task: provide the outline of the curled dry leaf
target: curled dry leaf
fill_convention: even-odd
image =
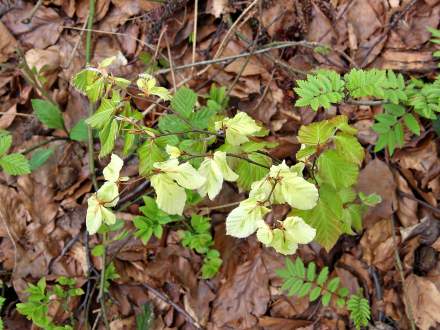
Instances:
[[[437,327],[440,323],[440,292],[435,283],[428,278],[422,277],[412,274],[405,279],[404,285],[404,289],[409,300],[405,302],[406,307],[410,306],[413,312],[416,325],[422,330],[428,330],[432,327]]]
[[[397,199],[398,207],[396,212],[401,224],[405,227],[411,226],[417,224],[419,220],[417,215],[418,203],[412,199],[399,195],[398,194]],[[395,176],[398,190],[406,194],[413,196],[412,190],[409,187],[406,181],[399,173],[395,172]]]
[[[367,229],[362,238],[360,243],[363,253],[363,259],[369,264],[373,265],[380,270],[385,272],[391,270],[394,266],[394,256],[395,248],[392,235],[392,231],[391,220],[387,219],[382,219]]]
[[[9,127],[15,119],[17,110],[17,104],[14,103],[9,109],[4,112],[0,112],[0,129],[5,129]]]

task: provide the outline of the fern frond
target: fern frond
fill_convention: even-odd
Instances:
[[[423,117],[430,119],[436,119],[436,112],[440,112],[440,78],[438,78],[431,84],[420,84],[420,81],[412,82],[408,87],[406,91],[409,96],[409,105],[413,107],[416,113]]]
[[[382,70],[374,69],[366,71],[359,69],[353,69],[343,77],[346,83],[346,88],[348,89],[350,96],[354,98],[367,97],[374,97],[383,99],[385,96],[385,92],[384,87],[387,82],[386,72]]]
[[[298,87],[294,88],[299,97],[295,105],[298,107],[310,106],[316,112],[320,106],[326,109],[330,108],[332,104],[340,103],[344,97],[344,83],[339,74],[333,71],[325,70],[321,70],[316,73],[307,75],[307,79],[298,81]]]
[[[350,318],[353,322],[356,328],[356,329],[360,329],[362,325],[363,326],[367,326],[368,322],[371,318],[371,312],[368,300],[358,295],[352,295],[347,303],[347,307],[350,312]]]
[[[395,104],[399,104],[401,100],[402,101],[407,101],[407,96],[405,92],[404,93],[405,87],[405,83],[403,75],[394,73],[391,69],[386,72],[386,79],[383,86],[385,95],[384,99],[389,101]]]

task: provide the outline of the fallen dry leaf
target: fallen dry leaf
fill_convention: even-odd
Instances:
[[[361,170],[356,189],[360,192],[367,194],[375,193],[378,194],[382,197],[382,202],[373,208],[369,208],[364,217],[364,227],[368,228],[379,220],[389,218],[395,209],[396,199],[396,184],[392,173],[387,164],[377,158],[370,162],[369,162],[365,168]]]
[[[1,21],[0,22],[0,63],[3,63],[8,60],[8,59],[15,51],[17,41]]]
[[[432,327],[437,327],[440,323],[440,292],[435,283],[428,278],[410,274],[405,280],[404,285],[404,289],[409,300],[405,304],[407,309],[411,306],[416,324],[421,330],[428,330]]]
[[[237,266],[235,273],[220,287],[217,297],[213,303],[212,319],[217,327],[231,327],[235,329],[247,329],[256,327],[258,323],[258,317],[265,313],[270,297],[268,286],[268,276],[262,258],[261,251],[257,251],[249,260],[242,264]]]
[[[22,22],[29,14],[33,7],[31,3],[26,3],[23,7],[19,8],[18,7],[11,10],[2,17],[3,22],[11,32],[21,43],[29,45],[33,47],[43,49],[56,43],[62,31],[62,27],[63,21],[54,9],[42,6],[37,10],[30,23],[26,24]]]

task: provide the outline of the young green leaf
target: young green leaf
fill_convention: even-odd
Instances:
[[[64,120],[62,114],[57,105],[56,105],[51,102],[45,100],[37,99],[32,99],[31,101],[35,114],[40,121],[49,128],[56,129],[64,129]]]
[[[31,158],[29,162],[31,172],[35,170],[44,164],[50,157],[54,153],[53,149],[45,149],[41,148],[39,149],[38,149],[33,153]]]
[[[81,119],[73,126],[69,133],[69,135],[70,139],[76,141],[80,142],[84,142],[87,141],[88,137],[88,129],[84,119]]]
[[[420,135],[420,126],[417,120],[412,113],[408,113],[403,116],[404,123],[412,133],[416,135]]]
[[[193,111],[195,105],[197,100],[197,94],[189,88],[185,87],[180,87],[177,91],[171,100],[171,108],[176,112],[185,118],[189,118],[189,117]]]
[[[12,144],[12,135],[8,132],[0,129],[0,157],[6,154],[7,152],[10,148]]]
[[[16,176],[17,175],[23,175],[30,174],[31,170],[29,162],[25,156],[19,153],[13,153],[4,156],[0,158],[0,166],[7,174]]]

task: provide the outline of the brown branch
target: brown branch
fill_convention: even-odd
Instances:
[[[161,300],[166,303],[173,307],[174,309],[183,315],[188,322],[192,324],[195,328],[199,329],[203,329],[199,323],[183,308],[174,302],[164,294],[159,291],[153,287],[146,283],[142,283],[141,285]]]

